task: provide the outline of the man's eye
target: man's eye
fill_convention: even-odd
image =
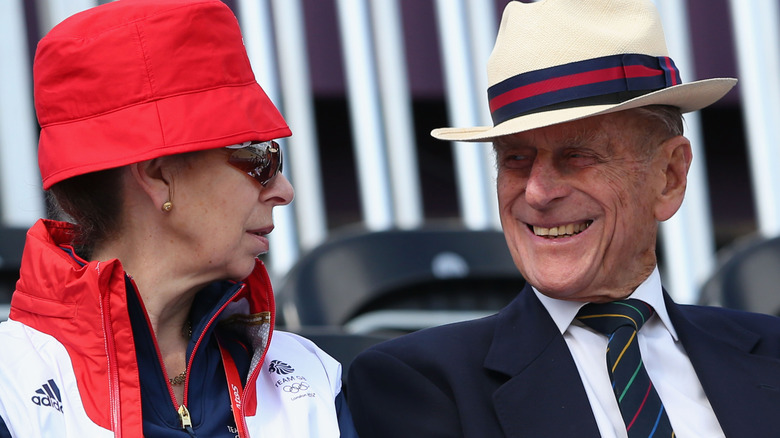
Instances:
[[[591,153],[584,152],[578,151],[580,152],[572,152],[566,155],[567,159],[571,162],[577,164],[590,164],[595,163],[599,161],[597,156]]]
[[[564,152],[564,156],[570,158],[579,158],[586,157],[592,155],[592,154],[587,151],[578,148],[576,149],[571,149],[567,151]]]
[[[529,166],[532,161],[532,157],[528,155],[513,154],[511,155],[507,155],[503,161],[505,166],[509,168],[517,168]]]

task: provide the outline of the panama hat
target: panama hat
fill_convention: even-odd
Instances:
[[[169,155],[214,148],[250,141],[265,141],[291,135],[288,125],[256,81],[248,59],[237,19],[229,7],[219,0],[123,0],[104,4],[72,16],[53,28],[38,44],[33,68],[35,107],[41,129],[39,141],[39,163],[44,189],[70,177]]]
[[[459,141],[488,141],[494,138],[579,119],[649,105],[667,105],[679,107],[682,112],[694,111],[710,105],[725,95],[737,83],[736,79],[724,78],[709,79],[683,84],[678,71],[667,50],[659,14],[650,0],[544,0],[534,3],[510,2],[504,10],[495,45],[487,65],[488,95],[493,126],[433,129],[431,135],[437,139]]]

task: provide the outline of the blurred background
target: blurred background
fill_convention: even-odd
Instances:
[[[314,336],[347,333],[381,337],[495,312],[518,292],[524,282],[512,265],[498,223],[492,151],[489,144],[451,144],[432,139],[428,133],[435,127],[489,125],[485,69],[506,0],[224,0],[238,16],[256,77],[290,124],[294,136],[282,142],[287,155],[284,171],[297,189],[293,205],[277,210],[270,254],[265,257],[276,289],[279,325]],[[686,134],[694,143],[694,161],[686,200],[680,213],[663,225],[658,251],[665,288],[682,303],[706,303],[780,314],[780,249],[773,238],[780,233],[780,48],[780,0],[656,0],[665,27],[667,44],[685,82],[709,77],[739,77],[740,83],[719,103],[686,117]],[[0,254],[0,319],[6,317],[18,271],[26,228],[48,213],[36,163],[37,125],[32,100],[31,67],[37,41],[56,23],[72,14],[106,1],[88,0],[3,0],[0,4]]]

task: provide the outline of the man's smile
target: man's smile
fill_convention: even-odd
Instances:
[[[588,228],[593,221],[591,219],[583,222],[565,224],[563,225],[551,227],[543,227],[529,224],[528,226],[536,236],[541,236],[551,238],[555,238],[571,236],[578,234]]]

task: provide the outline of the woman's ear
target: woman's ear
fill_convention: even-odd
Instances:
[[[129,165],[129,171],[131,180],[141,189],[140,192],[145,193],[148,199],[156,208],[160,209],[167,202],[171,202],[171,197],[173,192],[172,181],[173,182],[171,164],[164,157],[143,161]]]
[[[687,184],[687,176],[692,160],[691,142],[683,136],[676,136],[665,141],[661,144],[658,156],[662,181],[661,190],[657,196],[654,211],[656,220],[661,221],[668,220],[680,207],[683,201]]]

